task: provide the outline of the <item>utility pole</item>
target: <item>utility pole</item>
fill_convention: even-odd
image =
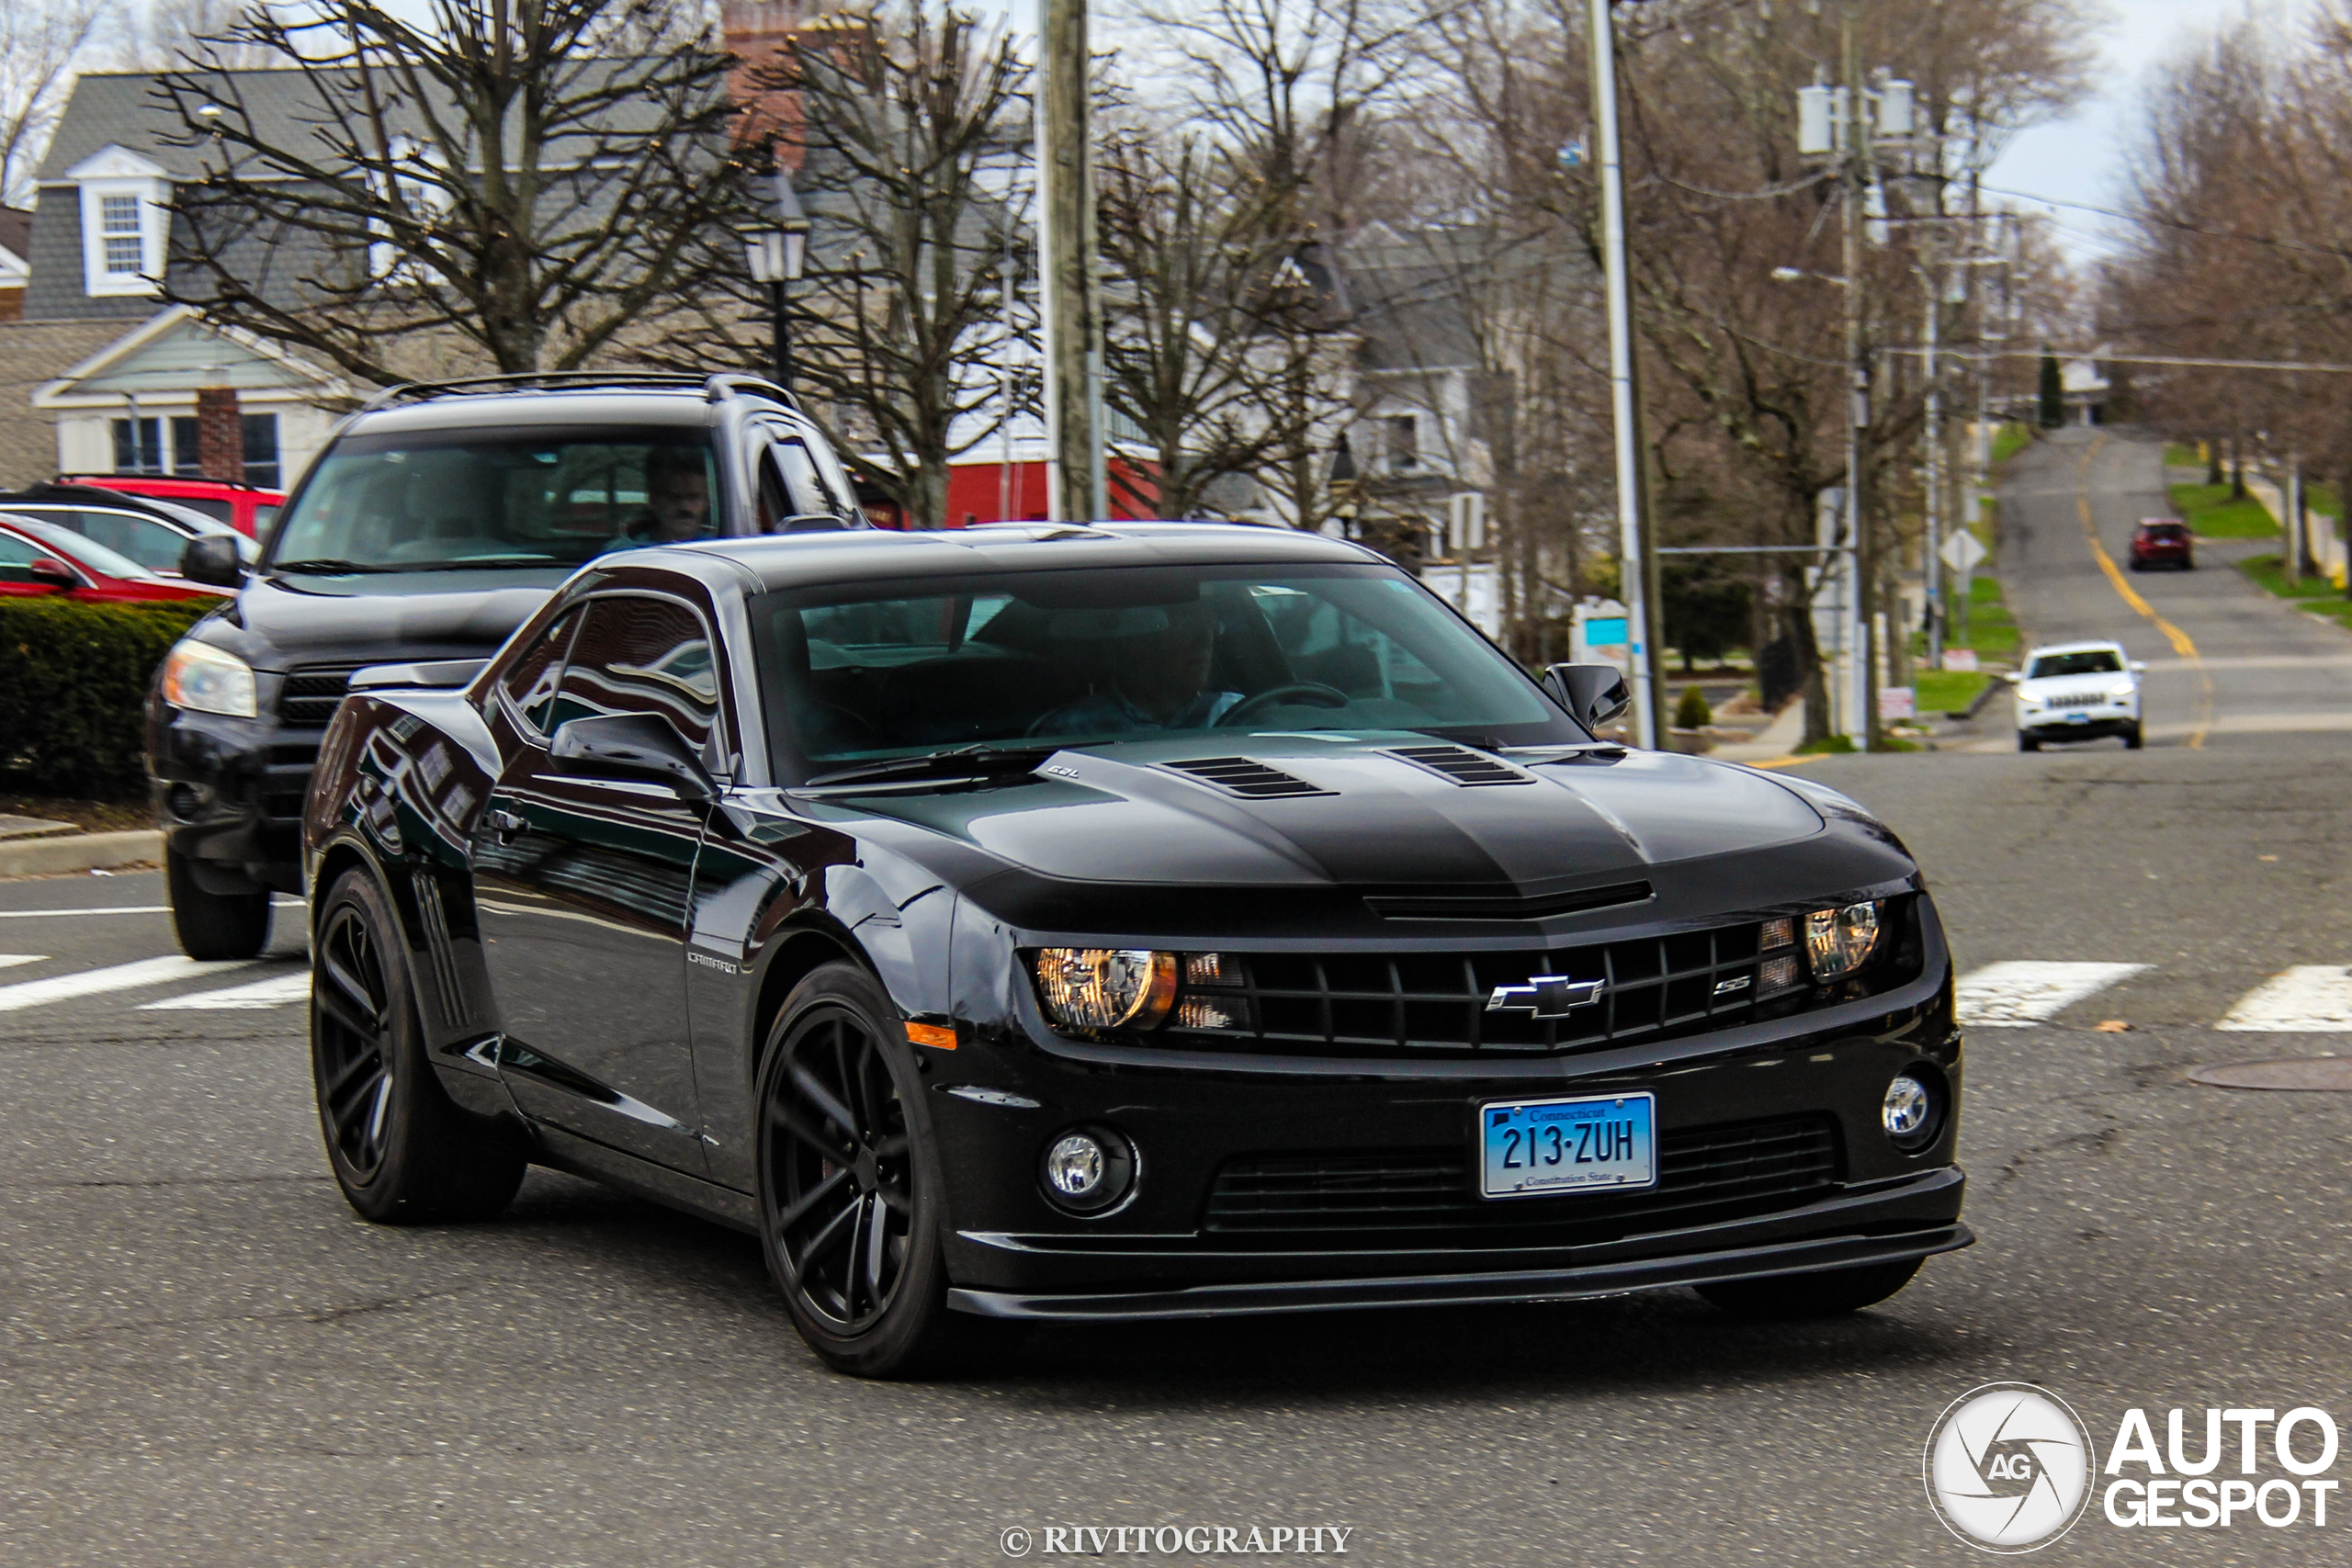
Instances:
[[[1040,233],[1046,345],[1046,409],[1049,451],[1049,513],[1055,521],[1091,521],[1107,515],[1100,391],[1101,347],[1094,193],[1089,124],[1091,72],[1087,0],[1041,0],[1040,175],[1043,214]]]
[[[1875,649],[1872,639],[1877,557],[1871,535],[1867,491],[1867,445],[1872,377],[1865,344],[1864,218],[1872,134],[1855,17],[1856,0],[1845,0],[1840,10],[1840,61],[1845,87],[1845,178],[1843,239],[1846,351],[1850,384],[1848,426],[1848,542],[1852,547],[1851,636],[1847,642],[1853,666],[1848,676],[1858,722],[1851,737],[1864,752],[1877,749]]]
[[[1637,355],[1634,329],[1618,107],[1611,0],[1589,0],[1590,47],[1611,346],[1611,367],[1620,530],[1620,592],[1628,612],[1628,650],[1637,745],[1656,749],[1667,735],[1658,639],[1658,569],[1648,513]]]
[[[1936,268],[1931,255],[1925,269],[1927,303],[1925,331],[1926,546],[1924,553],[1924,585],[1928,608],[1927,659],[1929,670],[1943,668],[1944,627],[1939,555],[1943,536],[1944,463],[1939,344],[1944,280]]]

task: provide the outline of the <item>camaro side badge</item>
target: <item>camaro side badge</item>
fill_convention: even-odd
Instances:
[[[1525,986],[1498,986],[1493,991],[1486,1010],[1531,1012],[1540,1019],[1566,1017],[1573,1010],[1598,1003],[1607,987],[1604,980],[1579,981],[1558,976],[1537,976]]]

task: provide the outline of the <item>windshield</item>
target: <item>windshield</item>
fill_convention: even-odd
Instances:
[[[692,428],[605,429],[485,433],[458,431],[346,436],[326,455],[289,506],[269,547],[269,569],[323,573],[575,566],[610,549],[711,536],[716,531],[712,457],[705,432]]]
[[[39,539],[55,552],[96,572],[111,577],[132,581],[153,581],[153,574],[140,563],[58,525],[21,514],[10,516],[9,521],[26,536]]]
[[[2038,679],[2120,672],[2124,669],[2120,656],[2111,650],[2095,650],[2040,656],[2033,660],[2028,679]]]
[[[1249,732],[1419,732],[1485,745],[1581,742],[1589,738],[1519,670],[1402,572],[1380,566],[1154,567],[991,574],[920,584],[806,591],[756,603],[764,691],[782,775],[808,777],[863,761],[960,747],[1071,747],[1184,734],[1222,734],[1228,745]]]

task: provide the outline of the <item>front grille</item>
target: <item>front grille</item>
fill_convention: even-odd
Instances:
[[[329,723],[347,689],[350,678],[358,666],[301,668],[285,675],[278,698],[277,714],[280,723],[292,728],[322,728]]]
[[[1762,985],[1759,924],[1752,922],[1668,936],[1549,950],[1341,954],[1226,953],[1224,986],[1191,986],[1167,1032],[1187,1045],[1313,1053],[1454,1050],[1525,1054],[1578,1049],[1728,1025],[1754,1016]],[[1554,1019],[1518,1010],[1488,1010],[1497,987],[1526,987],[1536,976],[1605,982],[1599,1000]]]
[[[1243,1156],[1227,1162],[1213,1179],[1204,1224],[1208,1233],[1232,1238],[1381,1235],[1385,1242],[1484,1247],[1586,1244],[1644,1230],[1698,1224],[1798,1206],[1831,1189],[1840,1177],[1836,1125],[1826,1116],[1808,1116],[1666,1132],[1659,1136],[1657,1185],[1641,1191],[1492,1201],[1480,1198],[1463,1147]]]
[[[1333,793],[1261,762],[1242,756],[1182,761],[1167,763],[1166,767],[1247,799],[1323,795]]]
[[[2054,696],[2047,699],[2046,705],[2052,710],[2095,707],[2106,705],[2109,700],[2106,694],[2094,692]]]

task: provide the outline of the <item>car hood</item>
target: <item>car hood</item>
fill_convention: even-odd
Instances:
[[[1426,736],[1395,735],[1338,740],[1238,735],[1229,741],[1141,742],[1057,753],[1032,775],[979,787],[831,797],[839,808],[913,824],[1048,878],[1113,883],[1516,890],[1532,894],[1635,873],[1649,866],[1788,842],[1822,832],[1825,819],[1798,794],[1758,773],[1677,754],[1602,749],[1548,763],[1521,759],[1526,784],[1470,785],[1396,755],[1394,748],[1432,744]],[[1169,763],[1235,756],[1267,765],[1319,793],[1248,798],[1184,774]]]
[[[541,606],[570,572],[553,569],[531,571],[418,572],[336,579],[301,577],[253,579],[239,592],[235,604],[205,624],[203,636],[266,671],[319,663],[358,664],[487,655]]]
[[[2086,694],[2105,694],[2119,684],[2136,683],[2128,673],[2112,672],[2045,678],[2022,682],[2016,689],[2019,696],[2030,700],[2046,700],[2055,697]]]

